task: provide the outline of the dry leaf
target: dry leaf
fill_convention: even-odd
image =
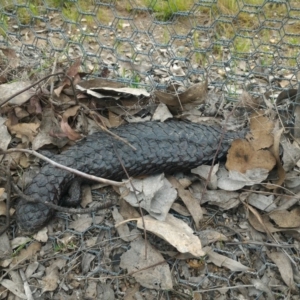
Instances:
[[[6,279],[2,279],[2,282],[1,280],[0,284],[7,289],[13,294],[18,297],[22,299],[28,299],[24,292],[23,287],[10,280]]]
[[[115,293],[113,289],[113,288],[109,282],[108,284],[97,282],[97,298],[91,298],[94,299],[101,299],[114,300],[115,298]],[[129,285],[126,289],[125,296],[126,294],[126,292],[130,289]],[[130,300],[130,299],[126,299],[126,295],[124,298],[124,300]],[[133,300],[135,300],[136,299],[131,299]],[[140,285],[138,284],[137,284],[138,286]]]
[[[58,122],[56,119],[54,111],[51,109],[46,109],[43,111],[42,120],[40,126],[39,131],[37,135],[34,139],[32,143],[32,146],[33,150],[37,150],[46,145],[50,145],[51,144],[61,148],[67,144],[68,140],[63,134],[61,130]]]
[[[241,95],[240,96],[239,100],[240,100],[237,107],[244,107],[252,109],[257,109],[259,107],[260,103],[259,99],[261,97],[255,98],[246,91],[243,91]]]
[[[15,82],[3,84],[0,85],[0,96],[1,94],[0,107],[5,101],[5,100],[12,96],[14,94],[26,88],[31,85],[30,81],[17,81]],[[27,101],[34,95],[35,91],[32,87],[30,89],[11,99],[8,103],[12,105],[16,105],[20,106],[21,105]]]
[[[37,134],[38,133],[38,129],[40,126],[40,124],[38,123],[18,123],[20,124],[13,125],[9,128],[12,134],[14,134],[18,137],[22,139],[22,142],[26,142],[28,141],[32,142]]]
[[[133,236],[132,235],[131,237],[130,232],[128,225],[124,223],[116,227],[116,229],[121,239],[122,239],[127,242],[131,241],[137,237]],[[121,214],[119,213],[117,208],[115,206],[112,211],[112,215],[114,220],[116,224],[123,222],[124,220]]]
[[[158,90],[154,92],[155,96],[159,99],[160,102],[165,104],[169,106],[174,109],[175,108],[180,108],[185,104],[197,102],[197,104],[200,104],[204,102],[206,97],[207,91],[207,80],[204,82],[195,84],[189,88],[184,92],[179,94],[179,93],[172,94],[164,92],[158,91]]]
[[[278,130],[274,133],[274,139],[272,147],[270,149],[271,153],[272,153],[276,160],[276,168],[278,176],[278,180],[275,182],[270,186],[267,185],[267,188],[271,189],[275,189],[282,185],[284,183],[285,177],[285,171],[281,162],[280,153],[280,142],[282,133],[284,129],[283,127],[282,129]]]
[[[250,268],[245,266],[239,262],[229,258],[225,256],[214,252],[211,247],[204,247],[203,251],[204,250],[208,256],[210,261],[219,267],[225,267],[234,272],[243,272],[250,271]]]
[[[59,280],[59,276],[58,267],[54,267],[56,268],[51,268],[51,270],[47,275],[43,277],[41,282],[42,284],[43,290],[42,288],[42,293],[44,293],[48,291],[55,291],[58,286]]]
[[[111,299],[109,298],[98,298],[97,295],[97,283],[92,281],[91,281],[87,283],[87,287],[85,287],[85,298],[88,299]]]
[[[82,185],[81,188],[81,204],[80,202],[81,207],[86,208],[88,204],[92,203],[93,202],[92,198],[92,194],[91,187],[90,185]]]
[[[0,201],[5,200],[7,195],[6,196],[5,188],[1,187],[0,190]]]
[[[7,58],[8,60],[8,65],[13,68],[15,69],[19,67],[20,58],[17,55],[15,50],[11,48],[8,48],[0,47],[0,49]]]
[[[252,136],[251,143],[252,146],[254,150],[266,149],[267,148],[271,147],[273,144],[273,137],[271,133],[273,131],[274,127],[274,123],[265,116],[263,116],[263,112],[256,112],[251,116],[250,121],[250,127]]]
[[[2,260],[11,256],[12,252],[12,248],[10,242],[6,233],[5,231],[0,237],[0,260]]]
[[[277,208],[276,204],[274,202],[274,195],[267,196],[262,194],[251,193],[247,200],[249,204],[263,211],[269,212]]]
[[[88,229],[91,225],[93,220],[93,218],[87,215],[83,214],[84,215],[80,215],[77,220],[74,221],[69,224],[69,228],[75,229],[74,230],[79,232],[83,232]]]
[[[245,171],[257,168],[269,170],[269,171],[273,169],[276,164],[276,160],[270,151],[266,150],[260,150],[256,151],[247,140],[238,139],[234,140],[228,152],[226,166],[227,169],[237,171],[241,173],[247,173]]]
[[[139,238],[130,244],[130,249],[121,256],[120,268],[127,269],[129,274],[133,272],[132,276],[143,286],[147,288],[154,289],[171,290],[173,287],[170,270],[168,264],[164,262],[164,258],[149,242],[142,239],[143,238]],[[145,259],[145,247],[147,247],[147,256]]]
[[[175,177],[168,177],[169,182],[177,189],[178,193],[178,194],[186,206],[188,210],[192,216],[195,223],[196,228],[199,229],[200,223],[200,221],[203,217],[203,212],[201,207],[199,203],[194,197],[192,193],[188,190],[184,189],[182,185],[177,181]]]
[[[254,229],[260,232],[263,232],[268,234],[281,231],[280,229],[274,227],[274,225],[269,221],[269,217],[266,215],[260,216],[258,219],[252,211],[249,212],[248,220]]]
[[[38,241],[43,242],[47,242],[48,240],[48,236],[47,231],[48,233],[48,229],[46,226],[44,227],[35,234],[34,234],[33,238]]]
[[[148,211],[150,215],[154,217],[159,220],[164,220],[169,211],[172,204],[177,198],[177,193],[176,191],[169,182],[164,176],[164,174],[161,174],[153,176],[149,176],[143,179],[133,179],[131,184],[126,182],[126,187],[120,187],[120,194],[124,194],[127,188],[131,192],[122,197],[130,204],[135,207],[141,207]],[[132,185],[136,188],[135,189],[135,193],[132,189]]]
[[[142,96],[149,97],[150,95],[151,94],[144,89],[136,88],[125,87],[115,88],[109,87],[105,87],[101,86],[103,87],[97,89],[100,91],[111,91],[118,93],[116,94],[122,93],[131,95],[136,96]]]
[[[197,257],[204,256],[205,252],[201,248],[201,243],[198,237],[193,234],[193,229],[189,227],[186,223],[170,214],[168,214],[165,221],[159,221],[155,219],[148,215],[144,217],[145,229],[165,240],[172,245],[177,248],[178,251],[182,253],[189,253]],[[137,220],[137,227],[144,230],[142,217]]]
[[[31,241],[32,241],[32,239],[28,237],[17,237],[11,240],[11,245],[12,249],[14,249]]]
[[[70,78],[65,77],[63,81],[58,88],[55,89],[54,92],[57,97],[59,97],[61,92],[66,88],[71,86],[71,82],[70,82],[69,78],[73,79],[73,82],[74,86],[81,80],[80,76],[78,74],[79,68],[81,63],[81,59],[79,57],[75,62],[68,70],[66,74]]]
[[[112,127],[117,127],[122,124],[124,123],[124,121],[121,116],[118,115],[114,113],[109,110],[109,122]]]
[[[65,233],[62,238],[57,238],[57,241],[60,245],[67,246],[71,243],[76,239],[75,235],[70,233]]]
[[[251,279],[250,282],[255,286],[253,287],[261,292],[259,293],[263,292],[266,293],[266,299],[271,300],[275,300],[274,294],[273,294],[271,289],[261,280],[257,279]]]
[[[286,172],[287,172],[293,169],[298,161],[300,160],[300,149],[297,145],[297,143],[290,144],[292,143],[285,137],[283,137],[281,141],[281,145],[283,148],[283,157],[282,159],[283,163],[283,167]]]
[[[290,211],[284,210],[276,210],[270,213],[269,216],[280,228],[295,228],[300,227],[300,207],[297,207]]]
[[[6,216],[6,207],[7,207],[5,202],[1,201],[0,204],[0,216]]]
[[[171,207],[171,209],[178,213],[179,214],[187,217],[191,216],[190,212],[188,211],[186,207],[183,206],[178,203],[173,203]]]
[[[291,261],[290,260],[285,253],[281,252],[271,252],[267,251],[267,254],[270,259],[276,264],[279,270],[281,276],[286,285],[293,291],[296,292],[297,288],[294,282],[293,270],[291,265]]]
[[[160,103],[157,107],[152,117],[152,120],[156,121],[160,121],[163,122],[168,119],[173,118],[173,116],[170,112],[168,108],[164,103]]]
[[[81,262],[81,267],[83,275],[86,275],[89,271],[91,268],[91,263],[94,259],[95,261],[96,255],[89,253],[85,253],[87,252],[83,253],[83,256]]]
[[[40,251],[41,247],[41,243],[37,242],[32,242],[26,249],[22,249],[19,254],[20,255],[15,256],[12,261],[11,266],[14,266],[28,259],[31,259],[36,253]]]
[[[68,122],[68,118],[70,117],[74,117],[78,112],[78,111],[80,108],[80,106],[75,106],[70,108],[65,111],[62,117],[61,124],[60,124],[62,132],[71,140],[74,141],[76,141],[82,138],[81,134],[80,134],[71,128]]]
[[[141,216],[137,209],[132,206],[126,201],[123,198],[122,200],[122,195],[121,198],[119,202],[120,208],[120,213],[123,217],[125,219],[139,218]]]
[[[5,150],[7,150],[8,146],[11,141],[11,137],[7,129],[7,126],[5,124],[7,120],[6,118],[0,117],[0,149]],[[1,155],[0,158],[1,161],[3,156],[3,155]]]
[[[237,171],[228,171],[224,169],[220,169],[218,173],[218,188],[228,191],[235,191],[240,189],[244,187],[245,186],[252,186],[252,185],[260,183],[265,180],[268,176],[268,170],[259,168],[253,168],[255,169],[248,170],[244,173],[241,173]]]
[[[218,178],[216,174],[219,169],[219,164],[217,164],[212,167],[211,165],[202,165],[198,167],[191,170],[191,173],[196,174],[201,178],[206,181],[208,181],[207,187],[211,190],[216,190],[217,188],[217,184]]]
[[[203,246],[204,246],[220,241],[228,241],[228,238],[224,235],[221,233],[214,230],[201,230],[199,233],[199,237],[201,241],[202,245]]]
[[[239,193],[231,191],[219,190],[205,190],[204,192],[204,188],[201,184],[197,183],[194,183],[191,187],[190,189],[192,192],[195,198],[201,201],[201,205],[208,202],[209,204],[218,206],[219,207],[225,210],[231,209],[231,208],[235,207],[240,204],[239,195]]]

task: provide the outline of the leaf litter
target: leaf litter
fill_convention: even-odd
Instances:
[[[293,206],[280,210],[281,197],[277,190],[283,185],[297,193],[299,177],[300,154],[297,141],[291,142],[282,134],[269,111],[258,110],[262,102],[243,92],[237,108],[244,107],[249,110],[250,132],[245,140],[233,141],[225,164],[220,162],[214,166],[201,166],[188,174],[167,177],[163,174],[133,180],[117,190],[120,197],[120,206],[107,211],[105,215],[61,215],[57,222],[53,222],[30,239],[21,236],[19,240],[10,240],[6,234],[1,235],[1,266],[11,274],[10,268],[17,266],[24,268],[29,282],[38,277],[39,295],[52,293],[62,289],[74,295],[77,288],[82,288],[81,279],[88,278],[102,266],[112,277],[103,274],[99,276],[100,280],[112,279],[122,272],[132,276],[138,284],[149,289],[160,290],[174,289],[174,277],[167,262],[177,256],[178,276],[185,282],[199,282],[204,278],[210,280],[201,269],[202,264],[206,266],[209,274],[213,274],[212,268],[216,267],[229,276],[226,270],[236,273],[236,280],[252,282],[255,288],[270,295],[270,287],[252,277],[251,272],[256,272],[251,260],[257,253],[258,248],[248,249],[245,245],[258,242],[268,249],[267,255],[278,268],[280,274],[272,273],[275,281],[282,282],[296,294],[297,286],[290,255],[282,251],[275,252],[268,242],[286,245],[289,233],[297,237],[300,221],[297,200]],[[92,133],[98,125],[108,128],[122,123],[126,120],[137,121],[154,120],[165,121],[180,111],[181,117],[199,122],[210,122],[223,123],[218,116],[229,116],[226,105],[216,99],[212,92],[207,92],[208,82],[197,83],[183,92],[181,85],[170,85],[167,92],[155,91],[153,95],[146,90],[128,87],[105,79],[82,79],[84,74],[80,72],[80,58],[65,72],[69,77],[62,78],[55,88],[54,103],[47,105],[39,99],[50,97],[48,92],[37,94],[34,87],[2,106],[2,149],[7,149],[13,138],[21,148],[32,146],[35,150],[47,148],[64,148],[88,133]],[[16,296],[26,300],[25,286],[13,287],[13,281],[2,277],[1,285]],[[67,256],[75,273],[70,276],[65,284],[62,280],[63,273],[69,269],[65,260],[55,262],[54,250]],[[31,165],[31,158],[23,155],[14,157],[11,167],[13,176],[19,176],[16,168],[20,163],[24,168]],[[216,117],[206,117],[196,108],[205,103],[210,106],[210,113]],[[82,207],[89,207],[95,203],[94,196],[85,195]],[[91,281],[86,292],[94,297],[99,286]],[[8,99],[12,85],[1,84],[0,89]],[[228,117],[230,128],[234,128],[238,115]],[[23,81],[13,88],[17,91],[31,84]],[[238,252],[229,242],[241,242]],[[110,196],[116,192],[103,187],[103,192]],[[43,266],[43,258],[51,259],[52,264]],[[103,248],[103,258],[96,253],[99,246]],[[182,72],[181,67],[175,66],[173,72]],[[82,264],[77,264],[79,257],[76,253],[82,256]],[[112,243],[112,235],[119,240]],[[23,262],[29,262],[27,270]],[[3,205],[7,197],[4,192]],[[73,89],[78,93],[75,99]],[[53,245],[50,236],[56,240]],[[15,257],[8,258],[13,252]],[[124,281],[119,283],[125,288]],[[147,235],[141,238],[145,230]]]

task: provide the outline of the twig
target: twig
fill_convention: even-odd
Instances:
[[[76,105],[79,105],[79,103],[76,92],[74,84],[73,78],[69,77],[71,76],[65,75],[65,77],[69,79],[71,87],[72,87],[73,94],[75,101]]]
[[[214,164],[217,159],[218,154],[219,154],[222,143],[223,140],[227,129],[226,126],[226,122],[227,123],[230,116],[234,113],[236,106],[235,106],[233,110],[228,114],[224,123],[225,123],[225,125],[223,126],[220,138],[217,148],[217,149],[213,158],[209,172],[206,180],[205,183],[202,194],[201,195],[200,203],[201,203],[205,194],[206,193],[208,184],[210,181],[211,176]]]
[[[147,245],[146,243],[147,239],[147,233],[144,219],[142,209],[140,205],[140,203],[137,196],[136,189],[132,183],[132,182],[130,179],[130,177],[126,169],[120,156],[119,155],[114,143],[112,145],[116,154],[117,157],[120,162],[123,169],[127,177],[132,188],[134,192],[134,193],[139,209],[142,218],[142,222],[144,231],[145,245],[145,260],[147,257]]]
[[[275,247],[284,248],[291,248],[298,247],[297,245],[293,244],[284,245],[280,244],[272,243],[262,242],[247,240],[248,241],[236,242],[224,242],[228,245],[245,245],[249,244],[265,246]]]
[[[57,62],[57,53],[55,53],[55,58],[52,69],[52,73],[50,74],[54,74],[55,70],[56,70]],[[50,95],[54,94],[53,93],[54,87],[54,82],[52,78],[50,88]]]
[[[14,94],[8,98],[3,102],[1,103],[0,107],[1,107],[9,101],[15,97],[21,94],[31,88],[35,86],[41,82],[51,77],[61,75],[65,75],[65,73],[63,72],[59,72],[57,73],[48,75],[44,77],[38,81],[32,84],[18,92]]]
[[[0,153],[7,154],[14,152],[21,152],[31,154],[47,162],[55,167],[65,170],[77,175],[88,179],[94,181],[115,186],[122,186],[127,182],[119,182],[99,177],[82,172],[77,170],[60,164],[37,152],[33,150],[25,149],[12,148],[4,151],[0,149]]]

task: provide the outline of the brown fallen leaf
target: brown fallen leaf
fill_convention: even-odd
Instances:
[[[282,185],[284,183],[286,175],[286,173],[280,158],[280,144],[281,136],[283,132],[284,129],[283,128],[279,130],[277,130],[274,134],[274,141],[272,146],[270,149],[271,153],[272,153],[276,160],[276,169],[278,176],[278,180],[271,185],[267,185],[266,187],[270,189],[275,189]]]
[[[250,142],[240,139],[238,139],[233,141],[231,146],[228,152],[226,166],[227,170],[234,170],[244,174],[248,170],[259,168],[268,170],[272,170],[276,164],[276,159],[269,150],[261,150],[255,151]]]
[[[275,227],[274,226],[270,221],[268,216],[266,215],[261,216],[258,218],[256,217],[254,213],[250,211],[249,213],[248,220],[249,222],[255,230],[269,234],[272,233],[282,231],[282,230]]]
[[[40,125],[38,134],[37,134],[32,143],[32,147],[34,151],[35,150],[39,149],[45,145],[54,145],[60,148],[61,148],[67,144],[69,140],[66,137],[62,132],[59,125],[54,112],[52,109],[44,109],[43,111],[41,124]]]
[[[78,111],[80,108],[80,106],[75,106],[71,107],[65,111],[62,117],[61,124],[61,129],[71,141],[76,141],[82,138],[81,134],[72,129],[68,122],[69,117],[73,117],[77,115]]]
[[[81,188],[81,199],[82,199],[80,204],[82,208],[86,208],[88,204],[92,203],[93,202],[92,197],[91,186],[89,185],[82,185]]]
[[[276,210],[270,213],[269,216],[280,228],[293,228],[300,227],[300,207],[296,207],[296,208],[290,211],[284,210]]]
[[[39,114],[42,113],[42,108],[40,100],[40,97],[36,96],[38,95],[33,95],[30,99],[29,103],[28,112],[31,113]]]
[[[15,266],[21,262],[26,261],[24,260],[30,259],[38,252],[40,251],[41,247],[41,243],[37,242],[32,242],[26,249],[22,249],[19,254],[20,255],[15,256],[12,261],[11,266]]]
[[[243,91],[239,99],[239,101],[237,107],[244,107],[252,109],[257,109],[259,107],[260,103],[260,98],[262,97],[255,98],[246,91]]]
[[[8,59],[8,65],[13,68],[17,68],[19,65],[20,59],[17,55],[15,50],[11,48],[5,47],[7,48],[1,47],[0,48],[0,49],[3,53]]]
[[[199,237],[203,246],[204,246],[220,241],[228,241],[228,238],[223,234],[217,231],[213,230],[202,230],[200,231],[199,232]]]
[[[163,103],[170,107],[170,109],[177,109],[177,108],[181,109],[182,105],[194,102],[197,102],[197,104],[204,103],[207,92],[207,80],[204,82],[195,84],[182,93],[177,93],[175,92],[174,94],[163,92],[158,90],[154,92],[155,95],[161,103]]]
[[[287,255],[285,253],[281,252],[271,252],[267,251],[267,254],[270,259],[276,264],[279,270],[281,276],[286,285],[294,292],[296,292],[297,288],[294,281],[294,273],[292,268],[291,261]]]
[[[72,64],[66,73],[67,76],[74,80],[73,81],[74,86],[76,86],[76,84],[80,82],[81,79],[79,75],[78,74],[79,68],[81,64],[81,60],[82,59],[78,58],[73,65]],[[55,89],[54,92],[57,97],[59,97],[62,90],[71,86],[71,82],[70,81],[66,76],[58,88]]]
[[[37,134],[38,133],[38,129],[40,126],[40,124],[38,123],[18,123],[20,124],[13,125],[9,128],[11,133],[16,135],[17,137],[21,138],[23,142],[29,141],[32,142]]]
[[[250,121],[250,128],[252,137],[251,140],[251,145],[255,151],[256,150],[265,149],[270,147],[273,145],[273,141],[274,139],[272,134],[271,134],[274,128],[274,123],[267,117],[263,115],[263,112],[256,112],[251,116]]]
[[[130,219],[137,218],[141,217],[141,216],[137,209],[136,209],[132,206],[126,201],[121,196],[120,199],[119,203],[120,207],[120,213],[123,217],[125,219]]]
[[[108,114],[109,123],[110,123],[112,127],[118,127],[120,125],[124,123],[124,121],[122,117],[121,116],[114,113],[109,110],[109,116]]]
[[[51,268],[51,271],[48,273],[46,269],[47,275],[43,277],[41,282],[42,284],[42,293],[44,293],[48,291],[54,291],[58,287],[59,279],[59,272],[58,267],[54,267],[56,268]]]

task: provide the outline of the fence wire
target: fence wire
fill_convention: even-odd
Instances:
[[[210,87],[216,87],[225,93],[227,99],[236,99],[243,89],[248,89],[251,93],[258,94],[270,91],[276,94],[280,90],[296,86],[299,77],[300,51],[300,1],[260,0],[205,0],[199,1],[183,0],[123,0],[99,1],[71,0],[67,1],[55,0],[0,0],[0,47],[12,47],[22,58],[22,64],[34,71],[49,70],[55,58],[60,62],[72,61],[78,56],[82,57],[83,71],[98,77],[102,76],[104,66],[110,71],[109,78],[132,86],[143,86],[149,89],[166,88],[173,82],[188,86],[207,78]]]

